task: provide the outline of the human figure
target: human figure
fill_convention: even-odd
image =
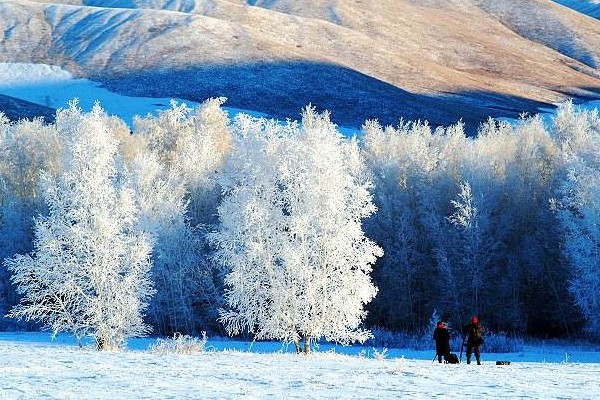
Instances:
[[[474,316],[469,324],[464,328],[464,332],[466,340],[466,354],[467,364],[470,364],[472,354],[475,354],[477,365],[481,365],[480,347],[483,343],[483,327],[479,321],[478,317]]]
[[[450,335],[448,331],[447,326],[442,321],[438,321],[435,329],[433,333],[433,339],[436,345],[436,354],[438,358],[439,363],[442,363],[442,358],[445,362],[450,351]]]

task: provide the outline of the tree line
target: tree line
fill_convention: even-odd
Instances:
[[[0,250],[0,304],[3,329],[26,329],[41,325],[56,332],[69,331],[78,337],[93,336],[101,347],[119,347],[127,337],[147,334],[193,334],[206,331],[279,339],[296,343],[298,351],[307,351],[311,340],[325,339],[345,343],[367,339],[370,327],[413,333],[428,325],[431,315],[438,310],[459,325],[477,313],[490,329],[529,335],[559,336],[584,334],[597,339],[600,326],[600,208],[600,119],[596,111],[579,109],[568,101],[551,118],[525,117],[513,123],[491,120],[481,125],[475,138],[465,135],[462,124],[433,128],[426,122],[401,120],[395,128],[367,120],[359,137],[345,138],[325,114],[307,106],[300,121],[279,122],[239,115],[230,120],[220,99],[210,99],[194,109],[173,102],[168,110],[136,119],[131,130],[117,117],[106,115],[99,105],[86,113],[74,102],[57,113],[55,122],[48,125],[37,119],[12,122],[0,117]]]

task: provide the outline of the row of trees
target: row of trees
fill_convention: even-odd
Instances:
[[[222,99],[208,101],[194,111],[174,104],[170,110],[156,117],[137,119],[134,136],[120,119],[106,115],[98,104],[90,113],[84,113],[74,101],[69,108],[58,112],[54,125],[44,125],[39,120],[11,123],[4,118],[0,123],[2,160],[2,231],[1,255],[5,260],[2,272],[2,302],[4,314],[26,321],[40,322],[55,332],[70,331],[78,337],[93,336],[101,347],[120,347],[126,337],[143,334],[153,329],[157,333],[197,332],[207,325],[216,325],[217,310],[222,303],[222,278],[209,261],[203,229],[214,224],[219,194],[214,178],[231,141],[227,117],[220,107]],[[5,320],[5,329],[23,328],[23,324],[16,326]]]
[[[401,123],[398,128],[383,128],[374,122],[365,125],[364,150],[375,177],[375,196],[379,214],[368,222],[368,231],[371,237],[385,249],[386,255],[375,269],[375,278],[381,293],[372,305],[372,322],[397,329],[414,329],[423,324],[423,317],[433,308],[446,311],[457,321],[468,321],[469,315],[480,314],[491,328],[534,334],[573,334],[586,322],[588,333],[597,335],[600,316],[597,290],[599,281],[598,200],[598,145],[600,137],[600,120],[596,111],[577,110],[570,101],[559,108],[556,115],[545,123],[539,116],[523,119],[514,124],[490,120],[481,126],[477,138],[466,138],[460,125],[433,130],[425,123]]]
[[[301,122],[278,123],[241,115],[231,121],[221,107],[223,99],[210,99],[194,110],[174,103],[169,110],[135,120],[132,133],[118,118],[106,115],[98,105],[86,114],[75,103],[58,113],[55,123],[0,120],[0,256],[2,260],[0,296],[3,313],[20,320],[4,319],[4,329],[25,327],[30,319],[56,331],[70,331],[79,337],[93,336],[101,347],[119,347],[127,337],[145,334],[152,328],[159,334],[225,330],[232,334],[249,332],[258,338],[274,338],[295,342],[299,351],[309,349],[310,340],[324,338],[344,343],[368,338],[363,323],[391,330],[416,331],[427,325],[434,309],[449,315],[458,325],[478,313],[490,328],[533,334],[575,334],[584,327],[593,337],[600,329],[600,207],[600,120],[596,112],[579,110],[567,102],[547,124],[540,117],[525,118],[513,124],[491,120],[481,126],[477,138],[466,137],[461,124],[433,129],[426,122],[402,122],[396,127],[382,127],[375,121],[366,122],[360,138],[344,138],[327,116],[307,106]]]

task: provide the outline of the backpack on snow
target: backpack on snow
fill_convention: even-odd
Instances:
[[[449,364],[458,364],[459,362],[458,356],[457,355],[453,353],[449,353],[446,357],[446,362]]]

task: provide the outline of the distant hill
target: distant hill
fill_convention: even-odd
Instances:
[[[400,119],[427,119],[434,124],[450,124],[461,118],[472,127],[488,116],[515,116],[572,97],[598,97],[600,90],[600,22],[550,0],[405,0],[383,1],[355,0],[99,0],[41,1],[9,0],[0,4],[0,62],[39,62],[60,66],[81,77],[93,79],[120,93],[139,96],[176,97],[198,101],[209,97],[226,96],[229,106],[260,111],[278,118],[298,118],[301,108],[309,103],[331,111],[335,122],[359,127],[366,119],[375,118],[394,125]]]
[[[55,117],[56,110],[51,108],[8,96],[0,94],[0,111],[10,120],[14,121],[25,118],[28,119],[39,117],[43,118],[47,122],[53,122]]]

